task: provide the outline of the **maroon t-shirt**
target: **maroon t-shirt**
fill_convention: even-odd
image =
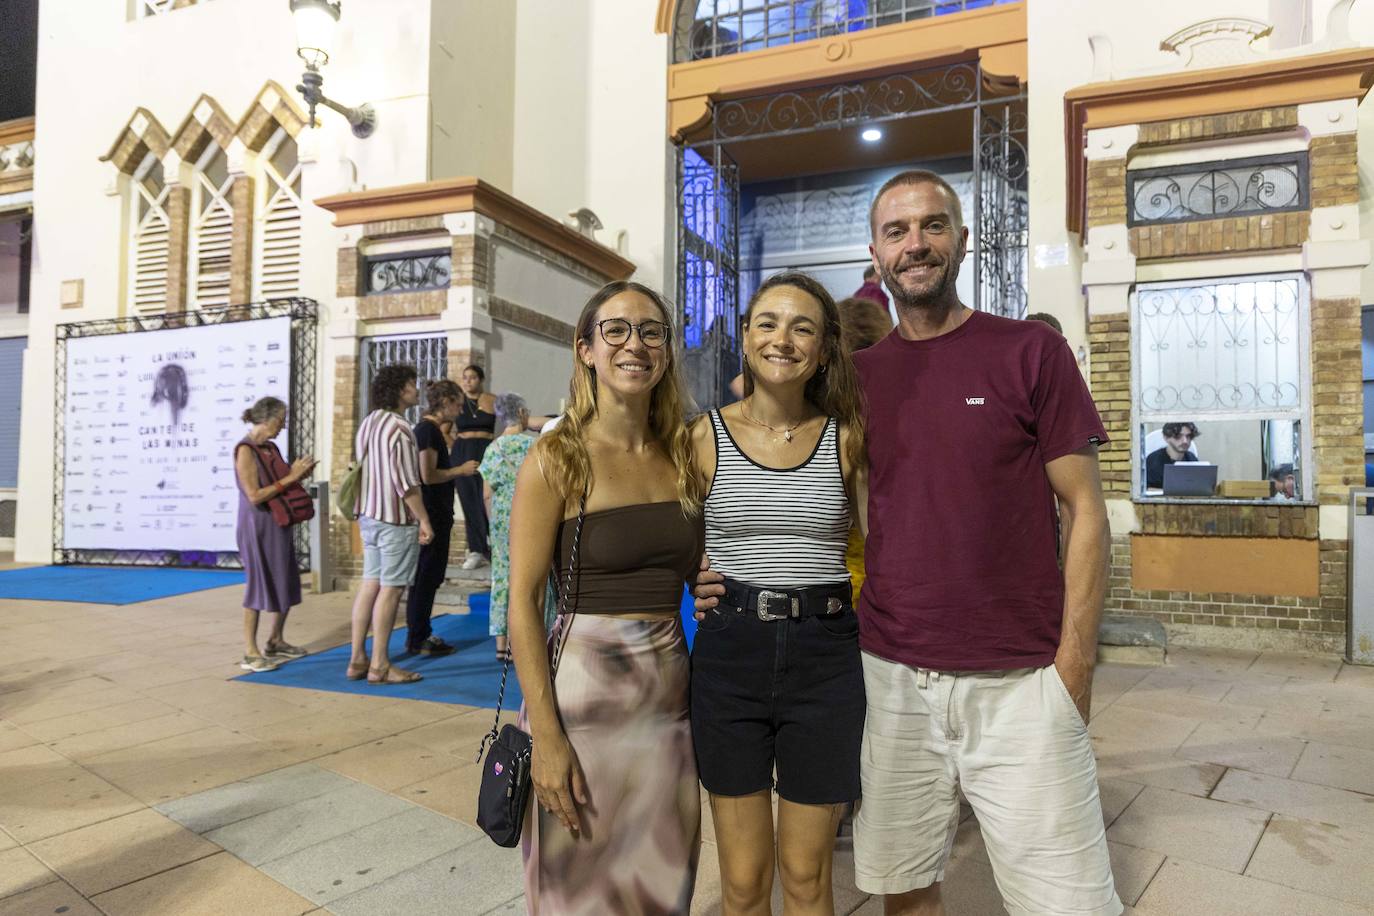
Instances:
[[[933,339],[912,342],[895,333],[854,356],[867,403],[867,439],[870,468],[866,579],[861,595],[861,647],[869,653],[898,663],[939,670],[993,670],[1045,666],[1052,662],[1060,640],[1064,588],[1057,557],[1055,500],[1043,465],[1108,437],[1066,340],[1047,325],[975,312],[956,330]]]

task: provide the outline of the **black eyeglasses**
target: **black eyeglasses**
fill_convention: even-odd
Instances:
[[[644,346],[655,349],[660,348],[669,340],[670,329],[665,323],[655,320],[647,320],[636,325],[623,318],[610,318],[595,322],[602,340],[613,346],[621,346],[628,342],[632,332],[637,332]]]

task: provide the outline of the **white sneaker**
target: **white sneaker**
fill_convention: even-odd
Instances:
[[[469,552],[463,562],[462,567],[465,570],[474,570],[486,565],[490,562],[482,554],[474,552]]]
[[[257,673],[265,672],[274,670],[280,666],[281,662],[275,659],[271,659],[260,656],[249,656],[245,655],[240,663],[240,667],[247,671]]]

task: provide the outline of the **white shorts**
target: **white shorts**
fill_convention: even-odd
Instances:
[[[867,714],[861,756],[862,802],[853,828],[857,888],[873,894],[900,894],[941,881],[958,822],[960,787],[977,817],[1001,896],[1009,914],[1087,914],[1115,916],[1124,910],[1115,891],[1099,797],[1094,756],[1087,729],[1055,667],[994,672],[944,673],[912,668],[863,653]]]

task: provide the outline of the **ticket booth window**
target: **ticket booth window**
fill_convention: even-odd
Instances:
[[[1305,502],[1310,492],[1310,350],[1307,288],[1300,274],[1263,275],[1140,285],[1135,292],[1133,322],[1133,412],[1135,420],[1134,492],[1140,500],[1211,499],[1275,502]]]

